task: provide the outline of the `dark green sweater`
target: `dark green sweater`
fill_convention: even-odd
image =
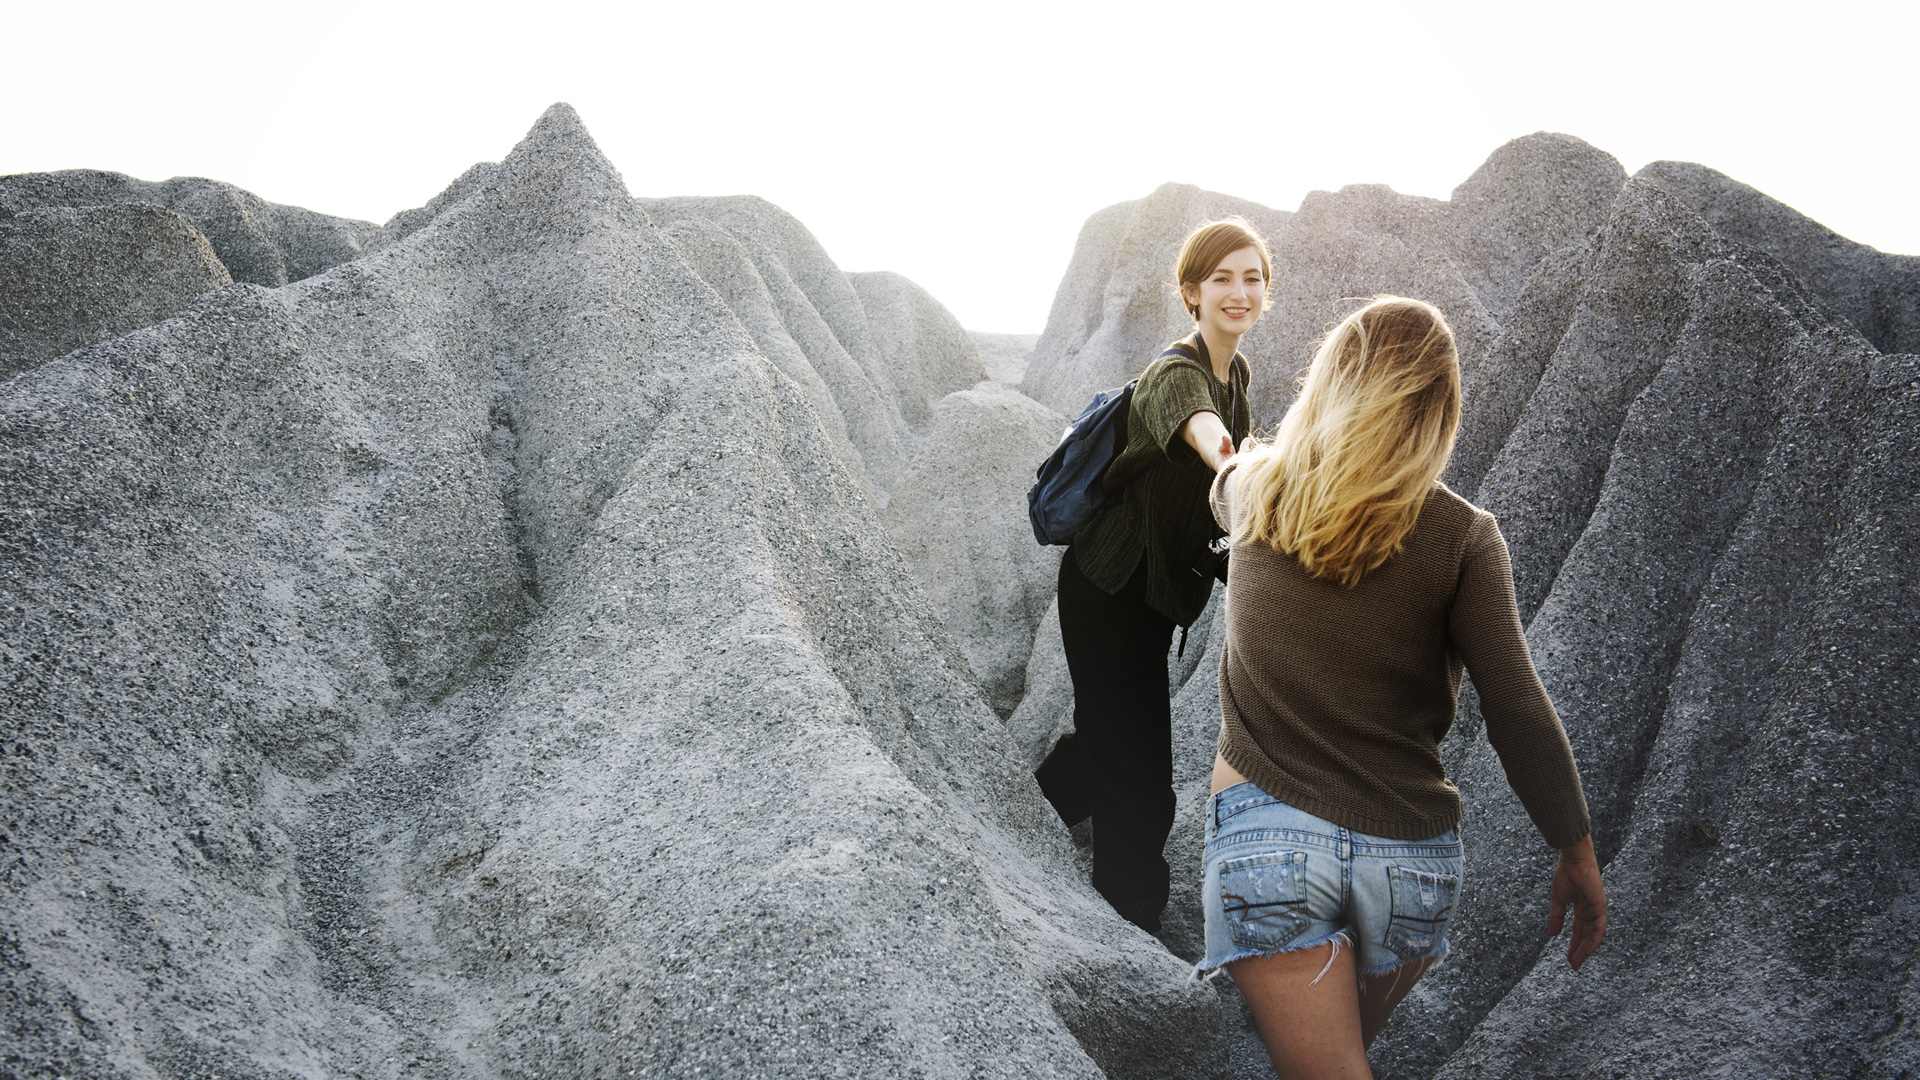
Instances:
[[[1128,442],[1105,473],[1104,486],[1119,496],[1074,536],[1071,553],[1086,578],[1110,594],[1120,592],[1145,558],[1147,571],[1146,602],[1151,609],[1183,626],[1190,626],[1206,606],[1214,580],[1191,569],[1208,543],[1224,534],[1215,522],[1207,495],[1215,473],[1178,432],[1195,413],[1211,412],[1219,416],[1237,445],[1251,432],[1247,388],[1250,372],[1243,355],[1235,353],[1227,383],[1214,379],[1203,339],[1197,333],[1170,346],[1141,375],[1128,412]]]

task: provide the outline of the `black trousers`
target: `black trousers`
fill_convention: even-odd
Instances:
[[[1145,560],[1119,594],[1108,594],[1081,574],[1071,547],[1061,561],[1058,596],[1061,631],[1075,694],[1075,731],[1061,739],[1035,773],[1044,794],[1070,827],[1091,814],[1094,827],[1094,886],[1123,917],[1155,933],[1169,894],[1170,869],[1162,853],[1174,819],[1176,802],[1172,787],[1171,718],[1167,657],[1175,623],[1147,607]]]

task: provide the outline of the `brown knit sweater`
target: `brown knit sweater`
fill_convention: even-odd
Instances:
[[[1514,790],[1547,842],[1558,849],[1576,843],[1591,831],[1583,793],[1565,732],[1532,664],[1517,612],[1507,546],[1493,517],[1436,482],[1401,550],[1351,588],[1310,576],[1296,559],[1260,544],[1233,547],[1224,610],[1226,633],[1219,679],[1224,718],[1218,748],[1228,763],[1260,788],[1287,803],[1356,831],[1409,841],[1431,837],[1457,826],[1461,815],[1458,789],[1446,777],[1437,746],[1453,724],[1463,664],[1478,690],[1486,731]],[[1235,471],[1229,462],[1210,489],[1214,515],[1222,528],[1231,529]]]

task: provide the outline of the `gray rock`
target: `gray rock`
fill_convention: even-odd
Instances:
[[[1602,222],[1626,175],[1614,158],[1573,137],[1545,132],[1516,139],[1501,148],[1445,201],[1402,195],[1382,185],[1349,185],[1337,193],[1313,192],[1293,214],[1181,185],[1165,185],[1147,199],[1108,208],[1088,219],[1021,387],[1033,397],[1073,416],[1097,390],[1122,382],[1143,368],[1167,341],[1191,331],[1192,323],[1168,286],[1179,245],[1194,223],[1231,213],[1243,214],[1265,235],[1276,259],[1268,312],[1240,344],[1253,368],[1252,396],[1256,427],[1274,425],[1291,402],[1296,382],[1327,329],[1368,298],[1385,293],[1422,297],[1441,307],[1455,327],[1468,380],[1502,388],[1511,383],[1498,372],[1481,372],[1496,352],[1501,325],[1544,259],[1581,245]]]
[[[1690,315],[1690,307],[1675,300],[1686,295],[1687,278],[1699,259],[1686,257],[1695,250],[1715,250],[1725,245],[1707,225],[1648,185],[1634,184],[1623,194],[1616,220],[1598,243],[1546,372],[1529,395],[1520,419],[1481,482],[1482,504],[1500,516],[1512,551],[1521,618],[1530,620],[1571,547],[1581,538],[1611,464],[1614,438],[1627,412],[1671,355]],[[1637,258],[1644,248],[1665,257]]]
[[[1028,364],[1039,338],[1037,334],[1006,334],[968,331],[976,344],[988,378],[1017,387],[1023,380]]]
[[[148,203],[169,208],[183,216],[204,234],[234,281],[274,287],[315,274],[360,256],[374,244],[381,231],[371,223],[333,217],[296,207],[271,203],[230,184],[198,177],[178,177],[159,182],[140,181],[121,174],[95,170],[68,170],[49,173],[0,176],[0,217],[46,207],[79,207]]]
[[[924,435],[936,422],[936,408],[948,395],[968,389],[989,377],[975,341],[944,306],[911,280],[897,273],[882,271],[847,275],[866,314],[886,387],[911,435]]]
[[[557,106],[470,196],[384,250],[273,291],[244,284],[207,294],[173,320],[44,363],[13,378],[0,414],[0,560],[8,691],[0,706],[8,864],[0,873],[0,957],[9,996],[0,1044],[11,1070],[79,1075],[768,1076],[972,1076],[986,1066],[1034,1076],[1241,1076],[1263,1057],[1229,992],[1188,983],[1184,964],[1112,914],[1079,878],[1074,853],[910,573],[813,403],[621,184],[568,109]]]
[[[1424,982],[1377,1045],[1376,1059],[1407,1075],[1893,1075],[1914,1058],[1913,1033],[1896,1018],[1910,989],[1898,966],[1920,938],[1909,879],[1884,870],[1912,859],[1913,706],[1920,683],[1912,553],[1920,496],[1910,463],[1920,440],[1920,365],[1913,356],[1883,356],[1819,306],[1779,262],[1721,236],[1656,187],[1630,183],[1601,236],[1565,336],[1502,461],[1565,455],[1596,463],[1549,475],[1495,465],[1480,495],[1501,516],[1538,606],[1527,636],[1580,760],[1612,902],[1608,943],[1577,978],[1544,939],[1541,904],[1551,860],[1510,795],[1483,735],[1453,759],[1466,802],[1469,858],[1454,959]],[[1526,528],[1540,512],[1575,527]],[[1547,556],[1570,530],[1577,538],[1558,561]]]
[[[717,224],[702,218],[686,218],[667,225],[663,232],[683,261],[722,297],[736,320],[750,333],[757,351],[776,365],[786,377],[794,381],[817,414],[837,459],[851,467],[864,483],[868,474],[859,449],[850,439],[841,400],[870,417],[878,410],[870,383],[854,370],[842,350],[816,346],[812,355],[796,341],[767,284],[739,237]],[[822,372],[833,375],[842,392],[838,396]],[[821,365],[816,368],[813,357],[820,357]]]
[[[849,440],[859,450],[867,484],[882,504],[907,463],[910,435],[890,378],[892,370],[874,337],[867,313],[853,284],[800,222],[760,198],[743,197],[644,199],[638,201],[655,222],[668,227],[695,221],[713,224],[735,238],[757,274],[758,283],[750,283],[742,274],[728,273],[722,281],[741,283],[744,303],[753,308],[769,299],[784,332],[823,379],[840,411]],[[722,292],[731,304],[734,295]]]
[[[1913,857],[1907,818],[1920,767],[1911,748],[1920,682],[1914,535],[1920,524],[1920,359],[1880,353],[1853,331],[1847,295],[1920,299],[1897,261],[1872,266],[1855,250],[1844,289],[1806,270],[1805,251],[1776,244],[1771,255],[1733,234],[1767,219],[1748,206],[1726,232],[1674,189],[1677,167],[1621,185],[1609,159],[1560,136],[1533,136],[1504,148],[1445,204],[1362,187],[1309,197],[1276,242],[1276,297],[1255,379],[1273,371],[1272,349],[1303,351],[1346,298],[1393,290],[1436,300],[1462,332],[1468,411],[1450,481],[1498,514],[1510,544],[1531,646],[1581,762],[1613,905],[1608,943],[1578,978],[1566,969],[1542,919],[1552,857],[1511,795],[1468,686],[1444,760],[1464,794],[1469,867],[1450,960],[1416,988],[1371,1053],[1376,1075],[1901,1075],[1920,1055],[1908,1011],[1917,995],[1904,963],[1920,938],[1910,877],[1887,870]],[[1167,854],[1177,873],[1162,938],[1180,956],[1198,952],[1199,820],[1219,717],[1217,686],[1174,665],[1178,820]],[[1070,723],[1071,686],[1044,622],[1028,667],[1029,694],[1008,722],[1019,753],[1033,762]],[[1055,316],[1089,293],[1084,280],[1063,282]],[[1291,395],[1272,389],[1257,417],[1270,423]],[[1204,616],[1206,672],[1219,660]]]
[[[1121,384],[1141,371],[1169,341],[1191,331],[1192,322],[1170,284],[1179,247],[1195,225],[1230,214],[1243,215],[1272,244],[1285,229],[1290,215],[1251,202],[1205,191],[1193,186],[1169,183],[1143,199],[1110,207],[1089,218],[1079,234],[1072,260],[1054,299],[1046,328],[1033,348],[1021,389],[1040,403],[1071,417],[1077,415],[1096,391]],[[1258,325],[1243,346],[1252,357],[1266,340],[1264,327]]]
[[[1007,721],[1014,758],[1030,770],[1037,769],[1060,736],[1074,729],[1073,713],[1074,691],[1065,658],[1056,595],[1035,629],[1033,645],[1028,661],[1023,682],[1023,695]]]
[[[1603,224],[1627,177],[1617,159],[1572,136],[1542,131],[1505,144],[1451,194],[1445,212],[1447,240],[1484,306],[1497,319],[1505,320],[1542,259],[1591,234]]]
[[[1443,479],[1455,490],[1470,499],[1477,493],[1482,476],[1513,432],[1575,314],[1578,291],[1583,284],[1591,244],[1583,237],[1538,262],[1512,309],[1502,321],[1489,354],[1463,366],[1463,395],[1462,418],[1454,453]]]
[[[1853,326],[1917,299],[1901,267],[1847,252],[1823,278],[1800,243],[1768,254],[1741,232],[1771,219],[1677,167],[1621,185],[1612,159],[1564,136],[1533,135],[1504,147],[1445,203],[1363,186],[1313,195],[1294,216],[1178,186],[1094,215],[1021,381],[1041,402],[979,379],[991,354],[905,278],[840,273],[798,222],[758,199],[633,200],[567,108],[555,107],[503,163],[476,166],[423,209],[347,230],[361,246],[316,277],[187,293],[209,258],[150,186],[100,173],[0,178],[0,208],[25,260],[75,258],[132,307],[185,280],[163,321],[54,355],[12,377],[0,410],[0,645],[8,691],[0,701],[0,935],[6,1071],[62,1075],[789,1076],[1253,1076],[1268,1068],[1229,980],[1190,985],[1185,962],[1198,952],[1198,824],[1217,725],[1218,595],[1170,666],[1176,748],[1175,894],[1159,942],[1120,922],[1086,884],[1087,863],[1028,775],[1072,716],[1049,580],[1058,551],[1033,546],[1016,498],[1068,412],[1144,363],[1186,321],[1162,283],[1186,227],[1223,211],[1250,213],[1275,242],[1277,306],[1250,340],[1263,423],[1276,419],[1312,339],[1356,297],[1401,290],[1437,301],[1462,331],[1469,413],[1451,480],[1502,517],[1536,657],[1581,761],[1614,906],[1608,943],[1576,980],[1543,937],[1547,853],[1509,793],[1468,689],[1445,763],[1464,791],[1469,862],[1452,959],[1416,988],[1373,1051],[1379,1075],[1899,1075],[1916,1061],[1911,803],[1919,655],[1920,359],[1877,351]],[[243,213],[285,266],[304,267],[266,212],[210,181],[169,181]]]
[[[941,619],[956,638],[995,711],[1006,717],[1022,700],[1035,633],[1053,598],[1061,548],[1037,545],[1029,525],[1025,497],[1036,464],[1056,446],[1067,419],[1002,384],[986,382],[942,398],[913,465],[897,487],[883,517],[897,550],[906,558]]]
[[[483,190],[499,167],[497,162],[481,162],[475,164],[422,207],[403,210],[392,217],[367,243],[368,250],[376,250],[401,241],[457,205]]]
[[[98,341],[126,334],[169,317],[206,291],[232,283],[204,236],[179,214],[146,203],[113,206],[33,209],[0,220],[0,378]]]
[[[1447,228],[1447,203],[1398,193],[1383,185],[1350,185],[1336,193],[1310,192],[1274,248],[1275,277],[1269,288],[1271,308],[1242,343],[1254,376],[1249,388],[1256,428],[1269,429],[1283,416],[1321,338],[1337,322],[1373,296],[1387,293],[1424,298],[1445,311],[1459,341],[1464,371],[1472,371],[1496,339],[1499,326],[1468,279],[1471,271],[1453,255]]]
[[[1920,353],[1920,257],[1892,254],[1850,241],[1765,194],[1703,165],[1661,160],[1643,167],[1635,177],[1660,187],[1701,216],[1721,235],[1771,255],[1790,268],[1810,294],[1831,311],[1848,321],[1882,353]]]

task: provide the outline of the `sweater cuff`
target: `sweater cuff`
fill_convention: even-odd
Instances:
[[[1591,826],[1589,821],[1584,818],[1576,824],[1569,827],[1556,828],[1552,832],[1542,829],[1542,836],[1554,850],[1563,850],[1573,846],[1591,835]]]
[[[1209,504],[1215,521],[1219,528],[1230,534],[1233,530],[1231,497],[1228,478],[1240,463],[1237,454],[1236,457],[1228,460],[1216,475],[1209,489]]]

